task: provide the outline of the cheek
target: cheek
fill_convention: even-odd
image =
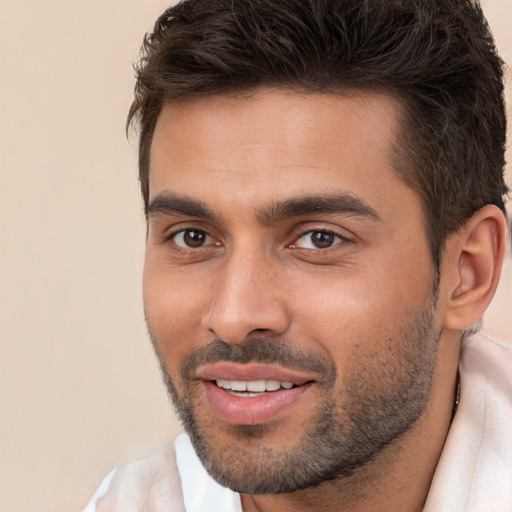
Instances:
[[[368,295],[355,293],[346,286],[340,285],[324,291],[312,307],[310,301],[305,301],[301,306],[300,310],[296,309],[296,318],[300,318],[295,327],[300,338],[315,344],[335,363],[341,376],[354,361],[361,360],[366,352],[375,348],[376,337],[387,329],[381,317],[381,311],[377,310],[375,302]]]
[[[198,340],[198,332],[207,302],[206,298],[207,283],[202,279],[197,279],[192,272],[182,269],[178,271],[168,268],[164,265],[157,264],[150,255],[145,261],[143,279],[143,293],[145,314],[150,332],[160,354],[164,359],[166,364],[174,366],[188,353]]]
[[[379,353],[386,360],[402,327],[408,324],[411,314],[424,308],[426,299],[429,295],[432,279],[431,270],[426,264],[419,270],[404,271],[404,266],[399,262],[368,268],[355,268],[306,282],[304,288],[311,292],[307,294],[293,294],[296,336],[314,341],[335,361],[340,370],[350,365],[359,365],[361,360],[378,357]]]

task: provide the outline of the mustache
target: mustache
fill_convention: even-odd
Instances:
[[[297,348],[283,340],[274,338],[250,338],[241,343],[231,344],[218,338],[209,344],[199,348],[188,354],[184,359],[181,366],[181,378],[185,381],[193,379],[198,368],[205,365],[209,365],[219,362],[229,362],[241,364],[255,363],[277,365],[294,370],[311,372],[335,379],[336,375],[336,369],[333,360],[314,352]]]

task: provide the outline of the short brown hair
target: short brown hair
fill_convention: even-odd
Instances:
[[[128,123],[139,122],[139,175],[146,212],[149,192],[149,154],[156,122],[164,104],[192,97],[250,90],[262,87],[286,87],[302,92],[343,92],[344,88],[370,88],[383,90],[397,97],[404,106],[405,115],[397,147],[396,170],[403,180],[419,194],[425,209],[426,229],[436,267],[447,236],[459,228],[478,210],[489,203],[504,209],[503,196],[508,192],[503,177],[506,124],[503,100],[503,65],[478,2],[470,0],[186,0],[165,11],[157,20],[153,32],[146,35],[136,70],[135,98],[128,115]]]

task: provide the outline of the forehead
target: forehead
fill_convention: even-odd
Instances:
[[[328,94],[302,94],[278,90],[241,95],[224,95],[194,99],[166,105],[162,110],[156,126],[150,156],[150,199],[165,191],[183,195],[192,195],[208,202],[215,193],[215,202],[220,205],[237,199],[244,207],[281,197],[330,192],[337,189],[365,198],[372,196],[381,203],[403,199],[396,192],[396,187],[405,187],[394,170],[394,147],[402,111],[399,101],[389,95],[378,93],[348,92],[342,95]],[[415,195],[409,190],[409,199]]]

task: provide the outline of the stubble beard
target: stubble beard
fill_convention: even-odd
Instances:
[[[165,368],[163,360],[158,354],[158,341],[150,334],[161,366],[163,378],[173,405],[198,455],[209,474],[222,485],[240,493],[251,494],[272,494],[289,493],[317,486],[325,482],[348,477],[356,470],[368,464],[391,443],[413,429],[428,404],[434,375],[440,331],[435,324],[437,296],[434,288],[423,311],[409,315],[409,321],[399,329],[393,339],[389,339],[390,357],[387,361],[365,360],[341,384],[334,363],[315,354],[295,351],[292,344],[279,339],[249,339],[241,345],[230,345],[219,339],[186,357],[181,368],[181,395]],[[222,444],[216,443],[215,429],[220,427],[212,417],[196,410],[200,391],[197,382],[191,377],[200,364],[218,361],[276,363],[293,368],[315,371],[324,376],[320,390],[321,398],[310,416],[311,420],[307,426],[298,425],[289,434],[298,438],[291,449],[265,444],[266,434],[270,433],[274,425],[224,425],[222,429],[224,437],[227,433],[232,442]]]

